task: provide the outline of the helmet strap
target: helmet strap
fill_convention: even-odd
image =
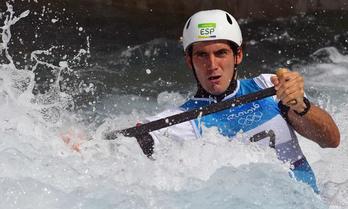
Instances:
[[[234,60],[235,58],[234,66],[234,70],[232,78],[233,80],[237,80],[237,73],[239,72],[237,72],[239,64],[237,64],[237,55],[241,49],[241,47],[237,47],[237,49],[236,47],[234,51],[233,49],[234,55]]]
[[[234,64],[235,62],[234,66],[234,70],[232,78],[232,80],[236,80],[237,78],[237,68],[239,64],[235,64],[237,63],[237,57],[235,54],[234,56],[235,61]]]

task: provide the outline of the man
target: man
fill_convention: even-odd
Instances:
[[[264,74],[252,79],[242,80],[236,80],[237,74],[237,66],[242,62],[243,56],[241,45],[242,41],[241,31],[235,19],[227,12],[220,10],[209,10],[196,13],[186,22],[183,32],[183,41],[186,63],[193,72],[197,81],[198,87],[196,95],[176,110],[169,110],[149,119],[154,120],[185,111],[198,108],[213,103],[248,94],[274,85],[276,90],[276,97],[267,98],[205,116],[201,118],[152,132],[148,134],[136,137],[144,153],[150,157],[153,153],[153,146],[160,141],[159,136],[165,134],[178,139],[187,140],[201,137],[203,133],[202,124],[206,127],[217,127],[221,134],[232,139],[238,137],[248,141],[268,145],[274,148],[280,161],[291,162],[293,173],[296,179],[308,183],[318,193],[314,174],[300,148],[294,131],[324,147],[338,147],[340,140],[340,136],[338,128],[328,113],[310,102],[304,96],[304,79],[298,72],[285,71],[280,78],[274,75]]]

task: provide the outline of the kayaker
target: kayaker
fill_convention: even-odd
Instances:
[[[238,139],[267,145],[274,148],[279,159],[284,162],[289,162],[295,178],[310,185],[318,193],[315,176],[300,147],[295,132],[316,143],[321,147],[336,148],[340,142],[340,134],[337,126],[332,118],[326,111],[309,101],[304,95],[304,79],[298,72],[284,71],[281,77],[270,74],[262,74],[254,78],[242,80],[237,80],[238,65],[242,63],[243,58],[242,37],[240,28],[234,17],[226,11],[218,10],[199,11],[189,18],[184,26],[183,33],[183,44],[186,64],[193,73],[197,82],[198,89],[194,97],[176,109],[171,109],[148,119],[154,120],[185,111],[197,108],[254,92],[273,86],[276,90],[276,96],[264,99],[208,115],[192,121],[182,123],[135,137],[147,157],[153,155],[155,144],[161,142],[160,136],[164,135],[183,140],[199,139],[204,133],[202,126],[208,127],[217,127],[221,134],[233,140],[238,134]]]

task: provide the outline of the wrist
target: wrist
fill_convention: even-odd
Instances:
[[[288,119],[288,113],[290,109],[291,108],[287,106],[282,103],[282,101],[279,101],[278,103],[278,107],[280,111],[281,114],[286,121],[289,122]]]
[[[303,101],[305,105],[305,107],[303,111],[299,112],[295,110],[294,111],[296,114],[302,117],[303,116],[310,110],[311,106],[310,101],[305,97],[303,97]]]

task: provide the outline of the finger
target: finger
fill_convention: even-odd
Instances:
[[[303,78],[299,73],[295,72],[288,71],[287,69],[280,69],[277,71],[277,75],[280,80],[281,83],[280,87],[276,88],[277,92],[277,98],[281,100],[283,104],[285,104],[289,106],[294,106],[298,103],[296,99],[285,100],[283,99],[285,98],[290,94],[297,94],[295,89],[294,88],[295,85],[297,87],[299,92],[303,91],[304,84]]]
[[[270,80],[271,80],[271,82],[274,86],[275,90],[278,90],[280,82],[279,81],[278,77],[276,76],[272,76]]]
[[[279,90],[280,90],[279,94],[285,94],[283,93],[287,94],[286,91],[290,91],[291,94],[292,92],[297,90],[298,91],[301,93],[304,93],[304,86],[303,82],[294,80],[292,81],[290,81],[282,85]]]
[[[278,76],[278,79],[280,83],[284,83],[292,79],[293,75],[292,76],[292,72],[288,71],[289,72],[284,72],[280,75],[282,76]]]
[[[299,93],[296,92],[292,93],[283,98],[282,98],[281,102],[285,105],[286,105],[294,109],[300,107],[299,104],[300,104],[304,103],[302,102],[304,97],[302,95],[298,95],[298,94]]]
[[[303,90],[304,86],[303,78],[301,77],[297,77],[293,79],[286,82],[281,83],[279,86],[279,88],[277,94],[280,95],[284,94],[284,91],[288,90],[290,88],[295,88],[293,87],[300,89],[298,90]]]
[[[278,98],[282,100],[286,97],[291,94],[295,94],[298,97],[303,97],[304,95],[304,91],[302,86],[300,85],[295,85],[291,86],[287,87],[289,88],[283,89],[285,88],[280,89],[277,93]]]
[[[293,74],[285,77],[286,81],[283,81],[279,88],[281,94],[283,92],[281,91],[286,91],[287,89],[292,88],[295,86],[300,89],[302,89],[304,88],[304,84],[303,77],[301,76],[295,75],[297,74]]]
[[[282,83],[280,87],[280,89],[282,89],[284,91],[290,88],[294,88],[295,87],[299,88],[303,88],[304,85],[301,79],[299,78],[292,78],[292,79]]]
[[[301,76],[298,72],[288,71],[281,74],[283,75],[279,78],[283,81],[288,81],[294,79],[298,77],[302,77]]]
[[[290,95],[296,94],[296,92],[297,90],[293,88],[289,88],[281,92],[277,95],[279,100],[281,100],[285,105],[286,103],[284,100]]]
[[[283,104],[287,104],[289,106],[294,106],[298,104],[297,99],[298,101],[300,97],[295,93],[293,93],[288,95],[284,98],[283,98],[282,102]]]

